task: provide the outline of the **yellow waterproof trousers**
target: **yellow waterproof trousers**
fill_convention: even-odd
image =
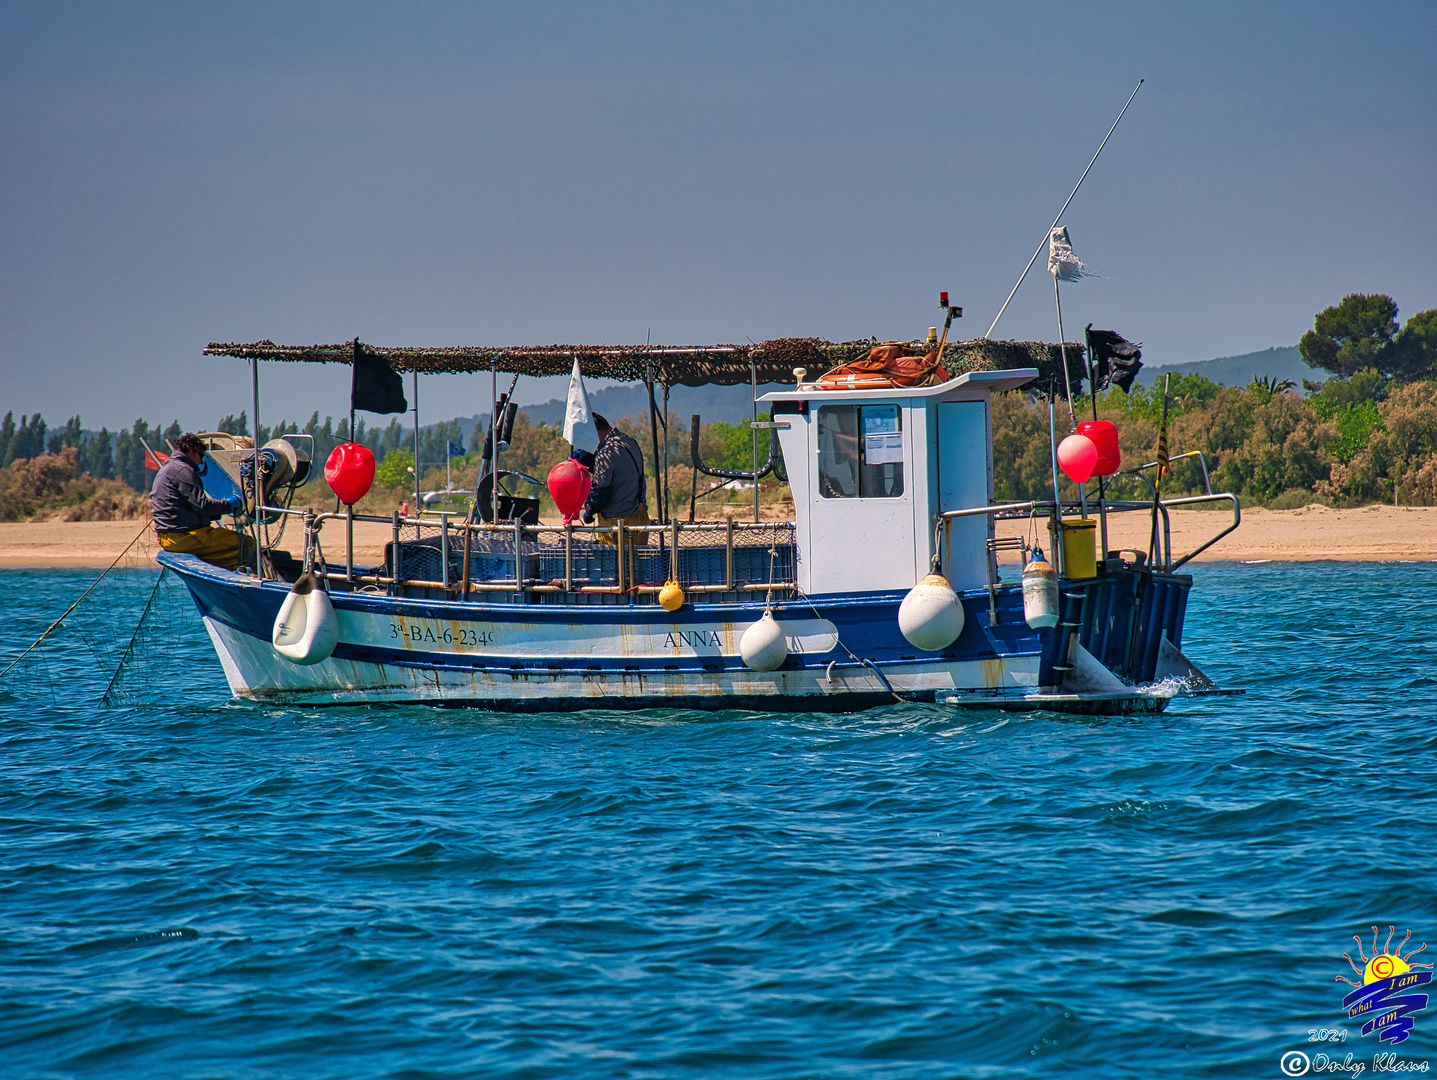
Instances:
[[[635,512],[622,518],[610,518],[600,514],[596,515],[596,523],[601,526],[612,527],[621,524],[625,526],[638,527],[649,525],[651,520],[646,505],[641,504]],[[627,533],[625,537],[626,545],[644,545],[648,543],[649,533]],[[609,544],[617,544],[614,536],[600,536],[598,541]]]
[[[245,537],[234,530],[207,525],[199,529],[186,532],[158,532],[157,536],[161,547],[166,551],[195,554],[205,561],[231,571],[237,570],[243,561],[248,565],[253,566],[253,544],[249,537]]]

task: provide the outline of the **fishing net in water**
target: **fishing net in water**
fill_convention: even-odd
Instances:
[[[80,574],[65,574],[73,583],[56,584],[53,572],[46,572],[44,593],[34,588],[17,617],[26,632],[15,636],[24,644],[0,651],[0,693],[12,699],[59,705],[143,705],[174,698],[178,666],[205,655],[207,643],[189,593],[177,577],[154,562],[157,546],[152,526],[147,520],[115,562],[90,581]],[[29,579],[39,585],[39,573]]]

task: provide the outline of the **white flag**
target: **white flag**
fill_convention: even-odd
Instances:
[[[1048,263],[1049,273],[1055,276],[1060,281],[1074,281],[1087,276],[1095,276],[1078,258],[1071,248],[1067,227],[1058,227],[1051,230],[1050,237],[1050,251]]]
[[[599,442],[577,357],[575,357],[568,394],[563,433],[564,439],[576,449],[593,452],[598,449]]]

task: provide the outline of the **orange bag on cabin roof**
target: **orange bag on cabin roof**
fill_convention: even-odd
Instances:
[[[902,342],[889,342],[875,346],[861,359],[835,368],[821,376],[815,383],[816,388],[826,390],[903,388],[927,385],[935,385],[948,381],[948,374],[937,362],[937,349],[922,357],[905,355],[908,345]]]

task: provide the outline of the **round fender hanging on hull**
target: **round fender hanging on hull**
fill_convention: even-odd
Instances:
[[[1022,584],[1025,621],[1034,629],[1050,628],[1058,623],[1058,587],[1056,573],[1039,548],[1035,547],[1032,556],[1022,571]]]
[[[317,575],[310,571],[297,580],[283,602],[274,624],[271,641],[277,653],[294,663],[306,666],[322,662],[332,655],[339,640],[338,619],[326,591],[320,587]]]
[[[761,619],[749,626],[740,638],[739,646],[740,654],[746,666],[755,671],[765,672],[776,670],[787,660],[788,652],[786,637],[782,628],[773,617],[772,612],[765,610]]]
[[[658,604],[669,612],[676,612],[682,607],[685,601],[685,596],[682,589],[677,582],[671,580],[665,583],[658,595]]]
[[[930,572],[904,597],[898,612],[898,625],[905,639],[917,648],[926,651],[937,651],[948,647],[962,634],[965,618],[961,603],[947,579],[939,574]]]

